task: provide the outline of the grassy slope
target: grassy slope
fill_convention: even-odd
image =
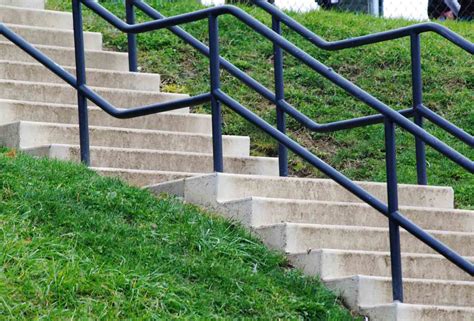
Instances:
[[[240,318],[279,319],[352,320],[348,312],[339,307],[336,298],[321,286],[319,282],[287,267],[287,263],[281,255],[272,253],[238,226],[170,198],[157,199],[146,191],[130,187],[116,180],[102,178],[82,166],[48,160],[38,160],[0,148],[0,319],[108,319],[112,320],[121,319],[236,319]]]
[[[326,52],[313,47],[294,34],[288,32],[284,34],[302,48],[396,109],[409,108],[411,100],[409,40],[405,39],[383,44],[337,52]],[[425,98],[425,104],[461,127],[471,132],[474,127],[474,115],[472,108],[474,81],[474,58],[435,35],[423,35],[423,63]],[[306,131],[293,121],[290,121],[291,134],[322,158],[354,179],[365,179],[381,181],[385,180],[383,133],[381,125],[330,134],[317,134]],[[166,30],[140,36],[140,64],[144,70],[161,73],[165,82],[164,90],[197,94],[208,90],[208,63],[201,55]],[[304,113],[321,123],[366,115],[372,112],[293,59],[287,58],[286,63],[287,98]],[[232,18],[226,17],[221,22],[222,52],[224,56],[267,86],[272,89],[272,45]],[[401,20],[386,20],[365,16],[327,12],[314,12],[307,14],[294,15],[296,19],[328,40],[336,40],[406,26],[412,22]],[[474,177],[433,150],[428,149],[429,179],[431,184],[450,185],[455,187],[457,198],[457,205],[466,208],[474,208]],[[238,116],[227,110],[225,118],[225,131],[229,134],[250,135],[253,139],[253,153],[259,155],[276,155],[276,148],[273,141],[248,124]],[[274,107],[257,95],[226,75],[223,84],[226,91],[274,124],[275,118]],[[413,137],[406,134],[398,135],[399,151],[399,170],[401,182],[412,183],[416,181]],[[87,13],[86,23],[88,29],[105,32],[106,45],[115,49],[126,50],[125,36],[110,28],[102,21]],[[168,16],[201,8],[195,0],[148,1]],[[429,130],[469,157],[474,157],[474,151],[432,126],[428,126]],[[304,176],[321,176],[296,157],[292,157],[292,173]],[[473,41],[474,23],[446,23],[449,28]],[[202,41],[207,37],[207,23],[194,23],[184,27]],[[260,10],[243,7],[269,26],[269,17]],[[52,0],[49,8],[67,10],[68,6],[64,1]],[[114,2],[104,3],[118,15],[123,15],[123,8]],[[197,111],[208,111],[206,106]]]

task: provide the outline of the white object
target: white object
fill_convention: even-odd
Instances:
[[[319,7],[314,0],[276,0],[275,2],[276,6],[280,8],[280,9],[301,12],[309,12],[307,11],[318,9]],[[221,5],[225,4],[225,0],[201,0],[202,5]]]

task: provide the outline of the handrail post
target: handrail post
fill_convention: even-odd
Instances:
[[[387,187],[389,223],[389,233],[390,245],[391,263],[392,285],[393,301],[403,302],[403,290],[402,267],[401,257],[400,236],[400,226],[392,219],[392,215],[398,211],[398,189],[396,157],[396,149],[395,126],[394,122],[386,118],[385,121],[385,135],[386,157]]]
[[[129,33],[127,34],[128,42],[128,50],[129,72],[138,72],[137,53],[137,38],[136,34]],[[131,25],[135,24],[135,11],[134,4],[135,0],[126,0],[125,4],[126,10],[126,22]]]
[[[286,116],[285,112],[280,105],[280,101],[285,98],[284,89],[284,71],[283,50],[278,44],[274,43],[274,72],[275,86],[276,106],[277,128],[281,133],[286,133]],[[283,144],[279,143],[278,145],[279,165],[279,172],[280,176],[284,177],[288,176],[288,150]],[[281,22],[276,16],[272,16],[272,30],[281,35],[282,31],[281,26]]]
[[[79,121],[80,147],[80,152],[81,162],[90,167],[90,148],[89,135],[88,112],[87,99],[80,91],[81,86],[86,85],[86,68],[85,59],[84,38],[83,31],[82,8],[81,0],[73,0],[72,3],[73,21],[74,33],[75,53],[77,88],[78,111]]]
[[[420,34],[412,34],[410,38],[411,42],[411,59],[412,77],[413,103],[415,124],[423,128],[423,115],[417,108],[423,104],[422,74],[421,57],[421,47]],[[425,143],[419,138],[415,136],[416,151],[417,181],[419,185],[427,185],[426,160]]]
[[[224,168],[223,161],[222,124],[222,115],[221,104],[218,98],[216,97],[215,92],[220,89],[220,60],[219,37],[218,17],[214,15],[210,15],[208,19],[209,25],[209,38],[210,60],[210,69],[211,95],[212,121],[213,155],[214,172],[223,172]]]

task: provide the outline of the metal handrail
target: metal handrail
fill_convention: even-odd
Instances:
[[[445,27],[439,24],[430,22],[416,24],[405,27],[395,29],[347,39],[329,42],[320,37],[270,3],[266,0],[253,0],[254,4],[263,9],[273,16],[277,18],[288,27],[302,36],[313,44],[322,49],[334,51],[344,49],[353,48],[366,45],[389,41],[427,32],[433,32],[438,34],[469,53],[474,54],[474,44],[468,41],[456,33]]]
[[[432,23],[426,23],[365,36],[332,42],[328,42],[318,36],[272,5],[266,0],[253,0],[255,4],[268,12],[272,15],[272,27],[274,31],[281,35],[281,22],[285,24],[321,49],[332,50],[340,50],[405,37],[411,35],[413,97],[414,107],[402,110],[398,112],[406,117],[415,117],[415,123],[423,128],[423,118],[429,120],[470,146],[474,147],[474,137],[429,109],[422,104],[421,54],[419,33],[426,32],[434,32],[444,37],[468,52],[473,53],[474,45],[450,30],[440,25]],[[384,121],[384,116],[380,114],[333,122],[325,124],[319,124],[302,113],[284,99],[283,70],[283,54],[280,47],[276,45],[274,49],[275,71],[275,94],[220,56],[221,66],[238,79],[277,106],[277,126],[282,132],[286,132],[286,113],[308,129],[320,133],[336,131],[377,124]],[[162,19],[166,17],[144,2],[137,0],[129,0],[126,4],[127,22],[135,23],[134,5],[152,19]],[[427,185],[425,146],[423,141],[416,137],[416,151],[418,184]],[[209,57],[209,48],[185,31],[177,26],[173,26],[168,29],[200,52]],[[130,62],[130,70],[135,72],[137,67],[136,38],[135,34],[128,34]],[[285,177],[288,173],[287,150],[280,145],[279,151],[280,175]]]
[[[395,146],[395,124],[399,125],[471,172],[474,172],[474,163],[401,115],[325,66],[246,13],[236,7],[224,6],[202,10],[161,20],[133,25],[125,23],[101,6],[88,0],[73,0],[73,11],[76,57],[76,78],[3,24],[0,24],[0,33],[34,58],[77,90],[81,143],[81,159],[87,163],[89,159],[87,104],[87,98],[111,115],[120,118],[131,118],[200,104],[210,101],[212,105],[214,170],[218,172],[223,171],[221,102],[274,138],[281,144],[307,161],[343,187],[390,219],[390,248],[392,263],[392,280],[394,300],[403,301],[403,295],[399,227],[403,228],[472,276],[474,276],[474,265],[405,217],[398,210],[398,201]],[[220,64],[218,22],[218,17],[224,14],[230,14],[236,17],[273,42],[354,96],[384,115],[385,119],[388,205],[378,199],[283,133],[263,120],[222,91],[220,87]],[[170,27],[180,24],[207,19],[209,23],[209,47],[211,91],[200,95],[172,102],[162,103],[130,109],[116,108],[87,86],[81,4],[85,5],[114,25],[119,26],[122,31],[133,34]]]
[[[222,6],[139,24],[128,24],[119,19],[100,5],[82,0],[84,4],[120,30],[130,35],[151,30],[174,27],[178,24],[207,19],[209,23],[209,47],[213,140],[214,169],[217,173],[223,171],[221,102],[225,104],[246,119],[276,139],[280,144],[280,148],[287,148],[307,161],[365,202],[389,218],[390,247],[391,257],[393,298],[397,301],[403,301],[403,285],[401,263],[400,236],[400,226],[471,275],[474,275],[474,265],[436,239],[402,215],[398,210],[398,187],[396,165],[395,125],[397,124],[445,155],[472,173],[474,169],[474,162],[460,154],[418,126],[412,123],[399,113],[395,111],[318,61],[243,11],[233,6]],[[344,90],[384,115],[386,152],[388,206],[355,184],[349,179],[285,135],[282,128],[275,129],[229,96],[220,89],[220,76],[221,60],[219,48],[218,17],[225,14],[232,15],[274,43],[275,49],[283,49]],[[284,106],[285,101],[277,89],[275,96],[277,107]],[[142,3],[142,1],[130,0],[126,8],[133,8],[133,3]],[[134,21],[133,13],[127,12],[127,21]],[[129,38],[129,43],[135,44],[137,39]],[[277,80],[276,87],[283,86]],[[257,89],[262,86],[257,83]],[[174,30],[175,34],[181,30]],[[234,70],[238,74],[243,72]]]
[[[431,32],[438,34],[470,54],[474,54],[474,44],[445,27],[435,23],[423,23],[387,31],[352,38],[329,42],[317,35],[270,3],[268,0],[252,0],[253,3],[267,12],[272,16],[272,26],[274,30],[281,34],[281,25],[282,23],[292,30],[317,47],[321,49],[332,51],[358,47],[402,38],[410,36],[411,44],[412,76],[413,92],[413,108],[410,109],[417,125],[423,128],[423,119],[427,119],[468,145],[474,148],[474,137],[440,116],[423,105],[420,33]],[[416,149],[417,171],[418,183],[422,185],[427,185],[425,143],[416,137]],[[282,54],[276,46],[275,49],[275,55],[282,59]],[[275,63],[275,69],[281,69],[281,64]]]

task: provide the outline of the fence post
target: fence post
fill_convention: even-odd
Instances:
[[[127,33],[128,43],[128,48],[129,72],[138,72],[137,53],[137,34]],[[135,17],[134,0],[126,0],[125,4],[126,10],[126,22],[131,25],[135,24]]]
[[[284,62],[283,51],[280,46],[274,43],[274,69],[275,87],[276,103],[277,128],[281,133],[286,133],[286,115],[279,102],[285,98],[284,89]],[[279,165],[279,172],[280,176],[284,177],[288,176],[288,150],[283,144],[279,143],[278,145]],[[277,17],[273,16],[272,19],[272,30],[281,35],[282,31],[281,26],[281,21]]]
[[[398,211],[398,185],[397,176],[396,151],[395,124],[390,120],[386,118],[385,121],[385,135],[386,157],[387,187],[389,223],[389,231],[390,247],[391,263],[392,285],[393,301],[403,302],[403,290],[402,269],[400,240],[400,226],[391,218],[393,214]]]
[[[423,99],[421,59],[421,43],[419,34],[412,34],[410,38],[411,42],[411,61],[412,75],[413,107],[415,112],[414,116],[416,125],[423,127],[423,116],[417,108],[423,104]],[[427,185],[426,160],[425,143],[417,137],[415,138],[416,150],[417,180],[419,185]]]
[[[210,15],[208,19],[209,21],[209,38],[210,60],[211,95],[212,121],[213,149],[213,156],[214,172],[223,172],[224,168],[223,161],[222,126],[222,115],[221,104],[214,92],[220,89],[220,60],[219,37],[218,17],[214,15]]]
[[[82,5],[80,0],[73,0],[72,3],[73,21],[74,33],[75,53],[77,88],[78,109],[80,141],[80,152],[81,162],[90,167],[90,150],[89,135],[88,112],[87,99],[81,92],[80,87],[86,84],[86,69],[85,60],[84,37],[83,32],[82,9]]]

